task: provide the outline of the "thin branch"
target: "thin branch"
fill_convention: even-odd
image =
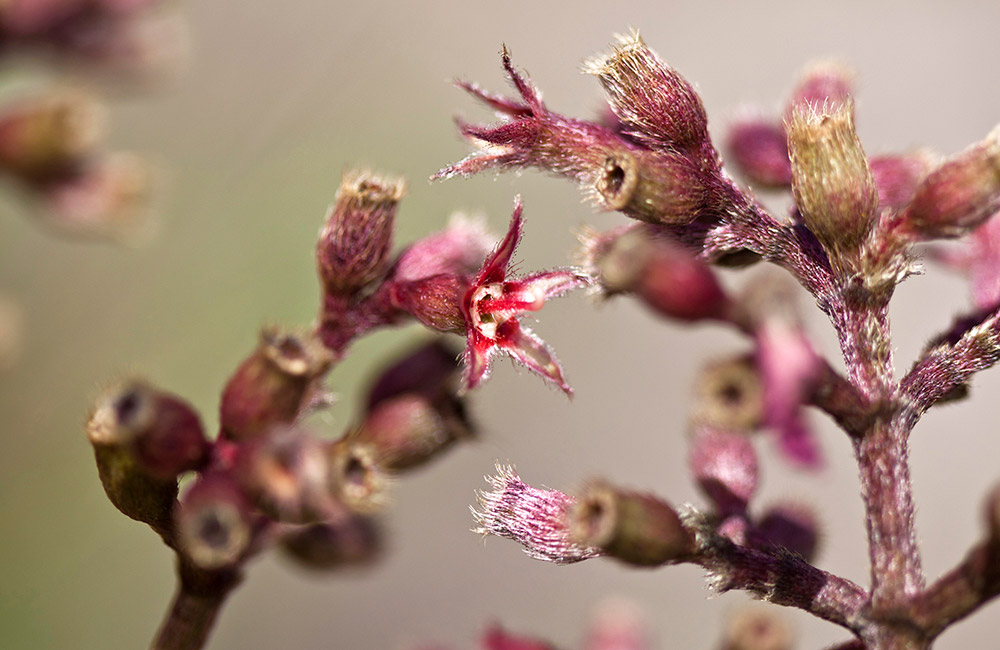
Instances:
[[[150,650],[197,650],[204,647],[219,612],[229,594],[241,582],[242,576],[238,571],[229,569],[213,571],[202,570],[179,559],[178,568],[178,586],[172,604],[151,645]]]
[[[974,547],[959,565],[939,579],[913,600],[912,608],[914,620],[927,631],[928,637],[935,637],[952,624],[964,618],[1000,594],[1000,542],[990,539]]]

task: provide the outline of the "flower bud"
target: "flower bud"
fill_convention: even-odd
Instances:
[[[951,157],[940,164],[926,176],[917,188],[913,199],[904,216],[906,227],[923,238],[958,237],[977,227],[1000,210],[1000,125],[982,141]]]
[[[87,434],[92,444],[121,447],[129,452],[139,467],[151,476],[163,480],[173,479],[185,472],[202,468],[209,461],[210,445],[206,438],[198,415],[189,404],[172,395],[159,390],[139,380],[129,380],[106,391],[98,400],[87,424]]]
[[[578,498],[569,515],[569,524],[573,536],[579,543],[597,548],[607,555],[637,566],[654,566],[683,559],[694,551],[694,538],[684,527],[674,508],[654,496],[621,490],[604,483],[599,482],[588,486]]]
[[[461,367],[458,360],[461,352],[443,337],[438,337],[417,348],[381,371],[367,392],[366,408],[369,412],[382,401],[408,394],[419,394],[433,401],[438,400],[443,396],[453,396],[457,392]]]
[[[694,422],[719,429],[734,432],[749,432],[760,426],[764,415],[764,394],[761,378],[751,357],[745,355],[707,364],[695,382],[695,403],[691,417]]]
[[[395,282],[390,285],[390,300],[395,307],[408,313],[425,326],[439,332],[464,333],[466,329],[466,322],[461,310],[462,301],[471,284],[467,277],[448,274],[441,274],[427,278],[405,282]]]
[[[818,525],[815,513],[807,506],[800,504],[780,504],[771,507],[760,517],[756,527],[757,534],[772,545],[782,547],[800,555],[808,561],[812,561],[816,555],[819,543]]]
[[[612,599],[598,605],[594,613],[586,635],[585,650],[647,650],[652,647],[647,622],[637,606],[628,600],[620,599]]]
[[[254,526],[252,506],[242,492],[239,485],[227,474],[215,472],[203,475],[189,488],[175,510],[175,528],[181,552],[201,569],[212,570],[235,566],[244,557],[253,540]]]
[[[927,152],[917,151],[909,154],[876,156],[870,160],[871,169],[878,189],[880,209],[901,210],[911,203],[920,184],[933,165],[933,159]]]
[[[782,188],[790,185],[792,176],[785,130],[779,123],[753,115],[747,115],[731,124],[728,130],[726,148],[729,160],[736,164],[751,182],[768,187]]]
[[[328,570],[345,566],[369,563],[377,557],[382,549],[381,531],[373,519],[355,513],[327,522],[318,523],[292,529],[281,538],[281,547],[287,555],[305,568],[323,570]]]
[[[73,90],[62,90],[44,95],[25,98],[0,109],[0,168],[30,180],[48,178],[66,173],[92,152],[104,135],[106,118],[103,108],[92,96]]]
[[[788,101],[786,112],[786,119],[790,119],[797,108],[814,107],[818,109],[825,106],[829,107],[850,104],[852,100],[855,74],[849,68],[835,61],[821,61],[810,65],[802,73],[799,80]]]
[[[868,235],[877,217],[878,192],[868,161],[855,129],[852,116],[853,106],[849,103],[824,108],[796,107],[786,127],[793,174],[792,186],[796,204],[805,224],[824,246],[835,264],[856,260],[862,243]]]
[[[747,436],[706,427],[697,427],[694,432],[689,461],[692,474],[702,492],[713,501],[719,514],[739,513],[744,512],[757,487],[758,481],[758,459],[752,444]]]
[[[607,94],[612,110],[627,127],[628,134],[654,149],[697,146],[708,142],[706,113],[700,99],[691,84],[647,47],[636,30],[627,36],[621,36],[618,43],[610,53],[587,62],[584,71],[598,77]]]
[[[334,498],[355,512],[362,513],[371,513],[383,507],[387,500],[389,480],[373,446],[362,442],[344,438],[329,445],[326,452],[329,466],[327,484],[328,491]]]
[[[232,440],[246,440],[263,434],[276,424],[294,422],[320,390],[320,383],[332,363],[332,355],[313,334],[299,334],[284,332],[276,328],[265,328],[261,333],[257,349],[245,359],[227,383],[222,395],[220,410],[220,422],[223,435]]]
[[[758,608],[751,608],[743,611],[734,616],[729,623],[724,642],[721,646],[722,650],[791,650],[793,638],[791,631],[785,622],[771,611]]]
[[[1000,545],[1000,486],[996,486],[991,490],[986,499],[984,505],[984,522],[991,542],[995,545]]]
[[[334,204],[329,208],[325,224],[321,230],[317,247],[317,258],[320,277],[327,291],[338,294],[352,294],[372,283],[385,271],[387,259],[391,246],[396,208],[405,191],[405,183],[399,179],[381,178],[367,172],[353,171],[344,175]]]
[[[510,633],[498,626],[494,625],[489,628],[483,635],[481,641],[481,646],[483,650],[556,650],[554,646],[546,642],[539,640],[521,636],[514,635]]]
[[[326,489],[328,474],[328,462],[323,444],[302,429],[279,427],[243,443],[236,450],[233,473],[246,494],[258,508],[277,521],[293,523],[309,523],[327,518],[333,507]]]
[[[442,274],[462,276],[471,275],[477,271],[494,245],[496,238],[490,234],[483,220],[457,214],[452,216],[449,224],[445,229],[420,239],[410,245],[401,253],[393,266],[392,279],[399,282],[423,279]]]
[[[683,225],[695,219],[702,207],[705,199],[705,191],[701,173],[690,159],[671,152],[652,152],[641,150],[630,150],[623,147],[609,149],[599,167],[594,170],[594,187],[599,203],[607,209],[620,211],[633,218],[644,222]]]

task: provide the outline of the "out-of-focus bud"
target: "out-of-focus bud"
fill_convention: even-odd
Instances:
[[[141,468],[153,477],[165,480],[172,479],[185,472],[202,468],[209,461],[210,445],[206,438],[198,415],[189,404],[170,394],[159,390],[142,381],[130,380],[109,389],[98,400],[87,424],[87,434],[92,444],[121,447],[130,453]]]
[[[278,426],[267,433],[242,443],[237,450],[232,472],[247,495],[257,507],[277,521],[293,523],[308,523],[326,519],[334,507],[326,490],[328,475],[328,464],[324,444],[300,428]]]
[[[521,636],[515,636],[498,626],[491,626],[483,635],[481,642],[483,650],[555,650],[554,646],[546,642]]]
[[[572,536],[581,544],[598,548],[604,553],[630,564],[640,566],[655,566],[684,559],[694,551],[693,535],[685,529],[676,511],[667,503],[651,495],[622,490],[598,481],[584,489],[570,512],[569,519]]]
[[[644,222],[683,225],[695,219],[702,207],[705,199],[705,191],[702,176],[695,163],[683,156],[670,152],[654,152],[616,147],[608,150],[600,166],[595,171],[594,189],[599,203],[608,209],[620,211],[631,217]]]
[[[786,119],[791,119],[795,109],[809,107],[833,107],[850,104],[852,100],[855,75],[851,69],[840,63],[833,61],[821,61],[809,65],[802,73],[787,103]]]
[[[104,109],[93,96],[77,90],[64,89],[43,95],[23,98],[0,109],[0,168],[30,180],[43,179],[65,174],[92,153],[105,134],[106,116]]]
[[[649,650],[651,646],[646,621],[639,609],[632,602],[621,599],[613,599],[599,605],[593,616],[587,633],[584,650]]]
[[[763,423],[764,409],[764,395],[762,381],[752,358],[744,355],[707,364],[695,383],[695,402],[691,418],[695,423],[731,432],[749,432],[759,427]]]
[[[627,127],[629,135],[652,148],[700,146],[708,141],[706,114],[701,101],[691,84],[647,47],[636,30],[629,35],[621,36],[611,52],[588,61],[584,67],[584,71],[598,77],[607,94],[612,110]]]
[[[235,566],[245,555],[253,542],[254,524],[253,507],[243,493],[239,485],[227,474],[212,472],[201,476],[186,492],[174,511],[175,528],[181,552],[200,568],[210,570]]]
[[[330,444],[327,449],[328,469],[327,487],[329,492],[335,499],[355,512],[362,513],[370,513],[381,509],[386,503],[388,499],[389,478],[379,460],[377,452],[372,445],[347,438],[343,438]]]
[[[457,389],[461,367],[458,360],[461,352],[442,337],[438,337],[414,350],[380,372],[376,379],[368,390],[366,401],[366,410],[370,411],[382,401],[408,394],[419,394],[433,401],[445,396],[453,396]]]
[[[314,335],[284,332],[276,328],[265,328],[261,333],[258,345],[254,352],[244,360],[229,380],[222,394],[220,410],[220,422],[223,435],[232,440],[245,440],[265,433],[276,424],[294,422],[321,389],[320,385],[333,360],[332,355]]]
[[[144,226],[148,226],[150,197],[155,186],[153,169],[139,156],[125,152],[116,152],[88,162],[67,176],[54,179],[40,188],[49,224],[66,233],[130,240],[141,238]]]
[[[842,266],[856,261],[861,245],[869,233],[877,217],[878,193],[874,178],[853,123],[851,103],[822,107],[795,107],[786,128],[793,175],[792,186],[796,204],[805,224],[823,244],[835,264]]]
[[[442,274],[422,279],[405,282],[393,282],[390,286],[390,300],[395,307],[408,313],[425,326],[438,331],[464,334],[466,330],[466,321],[461,309],[462,302],[471,285],[471,277]]]
[[[349,514],[328,522],[313,524],[293,529],[282,536],[280,543],[282,548],[288,556],[307,569],[328,570],[350,565],[365,564],[375,559],[382,549],[381,531],[372,518],[354,514]]]
[[[931,155],[924,151],[916,151],[909,154],[876,156],[869,161],[879,194],[879,205],[881,210],[901,210],[911,203],[919,185],[933,166],[934,161]]]
[[[714,502],[718,513],[722,515],[745,512],[748,504],[756,489],[758,481],[758,459],[750,439],[745,435],[718,430],[710,427],[696,427],[693,436],[689,464],[694,478],[704,494]]]
[[[634,292],[653,310],[667,317],[687,321],[726,318],[730,301],[709,267],[680,245],[669,240],[655,237],[642,228],[633,228],[604,235],[599,235],[586,243],[588,264],[600,285],[607,293]]]
[[[815,513],[807,506],[800,504],[780,504],[771,507],[761,516],[756,526],[756,533],[768,543],[785,548],[800,555],[808,561],[812,561],[816,555],[819,543],[818,525]]]
[[[745,115],[733,122],[728,129],[726,148],[729,160],[735,163],[752,182],[767,187],[786,187],[791,184],[792,175],[788,152],[787,140],[784,128],[776,121],[755,115]]]
[[[401,253],[393,266],[392,279],[401,282],[423,279],[438,275],[454,275],[461,276],[472,275],[478,270],[496,242],[496,237],[489,233],[484,220],[455,214],[445,229],[414,242]]]
[[[993,544],[1000,546],[1000,486],[995,486],[988,495],[985,501],[984,513],[984,523],[990,539]]]
[[[399,179],[382,178],[367,172],[353,171],[344,175],[334,203],[328,211],[325,224],[320,232],[317,248],[317,259],[320,277],[327,291],[337,294],[353,294],[375,281],[386,270],[388,254],[391,248],[396,208],[405,191],[405,183]]]
[[[724,642],[720,650],[792,650],[793,636],[789,627],[784,621],[771,611],[759,608],[752,608],[737,613],[728,624]]]
[[[977,227],[1000,210],[1000,125],[982,141],[944,161],[926,176],[917,188],[912,202],[904,215],[905,227],[923,238],[940,238],[960,236]]]

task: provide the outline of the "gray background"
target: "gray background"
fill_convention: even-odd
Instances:
[[[154,94],[113,98],[113,144],[154,154],[170,176],[160,203],[161,233],[142,250],[56,240],[28,221],[14,200],[0,202],[0,289],[21,302],[29,328],[19,364],[0,375],[0,648],[138,648],[146,645],[173,590],[172,560],[152,533],[115,512],[103,496],[80,424],[101,384],[125,372],[139,372],[194,401],[214,427],[218,392],[264,322],[307,324],[315,314],[318,293],[312,257],[315,234],[344,167],[359,163],[408,176],[412,186],[399,214],[399,243],[440,228],[454,209],[486,213],[496,232],[505,226],[515,193],[524,196],[528,233],[518,255],[526,271],[565,263],[584,222],[607,228],[622,221],[617,215],[594,214],[568,183],[530,174],[427,184],[424,178],[468,151],[455,135],[451,116],[490,117],[447,83],[457,75],[505,90],[497,53],[505,41],[556,111],[587,117],[602,104],[598,83],[578,73],[580,60],[608,47],[614,33],[638,26],[649,44],[699,86],[717,139],[733,110],[746,101],[776,109],[803,63],[834,55],[859,70],[858,126],[869,153],[924,145],[950,153],[983,136],[999,121],[1000,5],[994,2],[775,2],[771,3],[579,2],[560,4],[513,0],[502,3],[201,2],[180,7],[189,20],[192,48],[189,69]],[[720,622],[748,599],[740,594],[710,598],[698,568],[634,571],[604,560],[560,568],[527,560],[513,543],[473,536],[467,507],[495,459],[512,460],[526,481],[568,489],[595,475],[656,492],[678,502],[698,500],[686,472],[685,418],[691,380],[701,360],[744,348],[742,340],[720,328],[689,329],[661,322],[625,300],[596,309],[577,295],[545,307],[536,331],[555,347],[578,397],[572,402],[504,362],[473,400],[483,437],[400,484],[388,514],[392,548],[374,568],[325,576],[306,575],[269,554],[252,565],[246,583],[227,604],[210,645],[214,648],[404,648],[430,640],[470,649],[482,627],[493,621],[578,648],[592,607],[611,594],[640,602],[661,648],[711,648],[718,640]],[[997,373],[986,373],[973,384],[974,400],[928,414],[913,439],[913,471],[926,569],[932,577],[954,564],[978,535],[981,496],[998,477]],[[763,438],[764,502],[801,497],[817,505],[824,523],[822,566],[864,584],[868,580],[862,514],[848,441],[816,415],[829,466],[817,477],[789,471]],[[906,369],[923,342],[968,302],[962,280],[933,268],[899,288],[893,318],[898,366]],[[347,422],[367,368],[420,333],[415,328],[367,337],[330,379],[342,402],[320,424],[332,434]],[[996,647],[995,605],[941,637],[940,649]],[[846,639],[838,628],[786,610],[804,649]],[[826,351],[834,352],[829,326],[817,316],[809,324]]]

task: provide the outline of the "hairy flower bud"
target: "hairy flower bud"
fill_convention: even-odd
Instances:
[[[761,426],[764,415],[764,390],[760,375],[751,357],[743,355],[706,365],[696,380],[695,389],[695,402],[691,419],[697,423],[732,432],[749,432]]]
[[[254,352],[244,360],[229,380],[223,392],[220,407],[220,423],[223,435],[232,440],[244,440],[261,435],[277,424],[294,422],[320,390],[320,384],[332,362],[332,355],[314,335],[283,332],[277,328],[266,328],[261,332],[258,345]]]
[[[940,164],[926,176],[916,189],[914,197],[904,216],[905,227],[923,238],[958,237],[977,227],[1000,210],[1000,125],[982,141],[951,157]]]
[[[655,496],[622,490],[599,482],[589,485],[579,496],[568,517],[573,537],[582,544],[598,548],[604,553],[630,564],[641,566],[654,566],[683,559],[694,551],[693,535],[685,529],[675,509]]]
[[[734,162],[752,182],[767,187],[787,187],[791,182],[792,176],[785,130],[779,122],[750,113],[735,120],[729,127],[726,143],[727,160]]]
[[[803,71],[787,103],[786,119],[791,119],[795,109],[809,107],[833,107],[850,104],[852,100],[855,77],[854,72],[844,65],[835,61],[820,61],[807,66]]]
[[[911,203],[920,184],[935,163],[932,156],[924,151],[916,151],[908,154],[875,156],[869,161],[879,194],[879,205],[881,210],[901,210]]]
[[[237,483],[227,474],[212,472],[204,475],[190,486],[175,510],[175,528],[181,552],[200,568],[212,570],[236,565],[244,556],[251,544],[254,532],[253,509]]]
[[[291,529],[281,537],[280,544],[283,551],[291,558],[304,567],[309,569],[328,570],[350,565],[365,564],[375,559],[382,549],[381,531],[372,518],[352,513],[336,518],[332,521],[317,523]]]
[[[209,460],[210,444],[206,438],[198,415],[189,404],[140,380],[129,380],[111,388],[99,398],[87,424],[87,434],[92,444],[119,447],[128,451],[140,467],[151,476],[163,480],[173,479],[182,473],[202,468]]]
[[[386,470],[381,464],[376,449],[370,444],[345,438],[329,444],[327,451],[328,468],[327,489],[332,496],[352,510],[361,513],[370,513],[381,509],[387,502],[389,482]]]
[[[328,210],[325,224],[320,232],[317,248],[317,259],[320,277],[327,291],[337,294],[352,294],[372,283],[385,271],[388,254],[391,248],[396,208],[405,191],[405,183],[399,179],[381,178],[367,172],[353,171],[344,175],[334,203]]]
[[[599,168],[594,171],[594,186],[599,204],[608,209],[620,211],[633,218],[649,223],[686,224],[694,219],[702,207],[705,197],[704,184],[695,163],[683,156],[669,152],[654,152],[617,148],[608,150]]]
[[[448,274],[442,274],[406,282],[395,282],[390,285],[390,300],[395,307],[408,313],[425,326],[437,331],[456,333],[464,333],[466,329],[466,321],[461,310],[462,302],[471,282],[469,277]]]
[[[0,168],[31,180],[42,179],[64,174],[91,153],[104,134],[106,117],[102,106],[91,96],[75,90],[62,90],[44,95],[24,98],[0,109]]]
[[[816,555],[819,543],[818,522],[815,514],[807,505],[790,503],[772,506],[757,520],[756,533],[770,544],[782,547],[800,555],[808,561],[812,561]]]
[[[878,191],[864,151],[855,129],[852,115],[853,105],[849,103],[830,107],[795,107],[787,125],[788,143],[793,175],[792,186],[796,204],[804,222],[825,247],[835,264],[842,265],[856,259],[861,245],[869,233],[877,217]]]
[[[697,146],[708,142],[707,119],[701,100],[690,83],[646,46],[638,32],[634,31],[630,35],[618,37],[618,42],[609,54],[592,59],[585,64],[584,71],[598,77],[607,94],[612,109],[618,118],[628,129],[629,134],[652,148]]]
[[[432,340],[414,349],[382,370],[367,391],[365,407],[369,412],[381,402],[398,396],[417,394],[425,397],[432,401],[439,400],[442,396],[451,397],[457,392],[458,380],[461,370],[459,359],[461,351],[455,347],[444,337],[437,337]]]
[[[744,512],[757,487],[758,481],[758,459],[752,443],[747,436],[706,427],[695,427],[689,459],[689,464],[693,477],[705,495],[713,501],[719,514],[739,513]]]

